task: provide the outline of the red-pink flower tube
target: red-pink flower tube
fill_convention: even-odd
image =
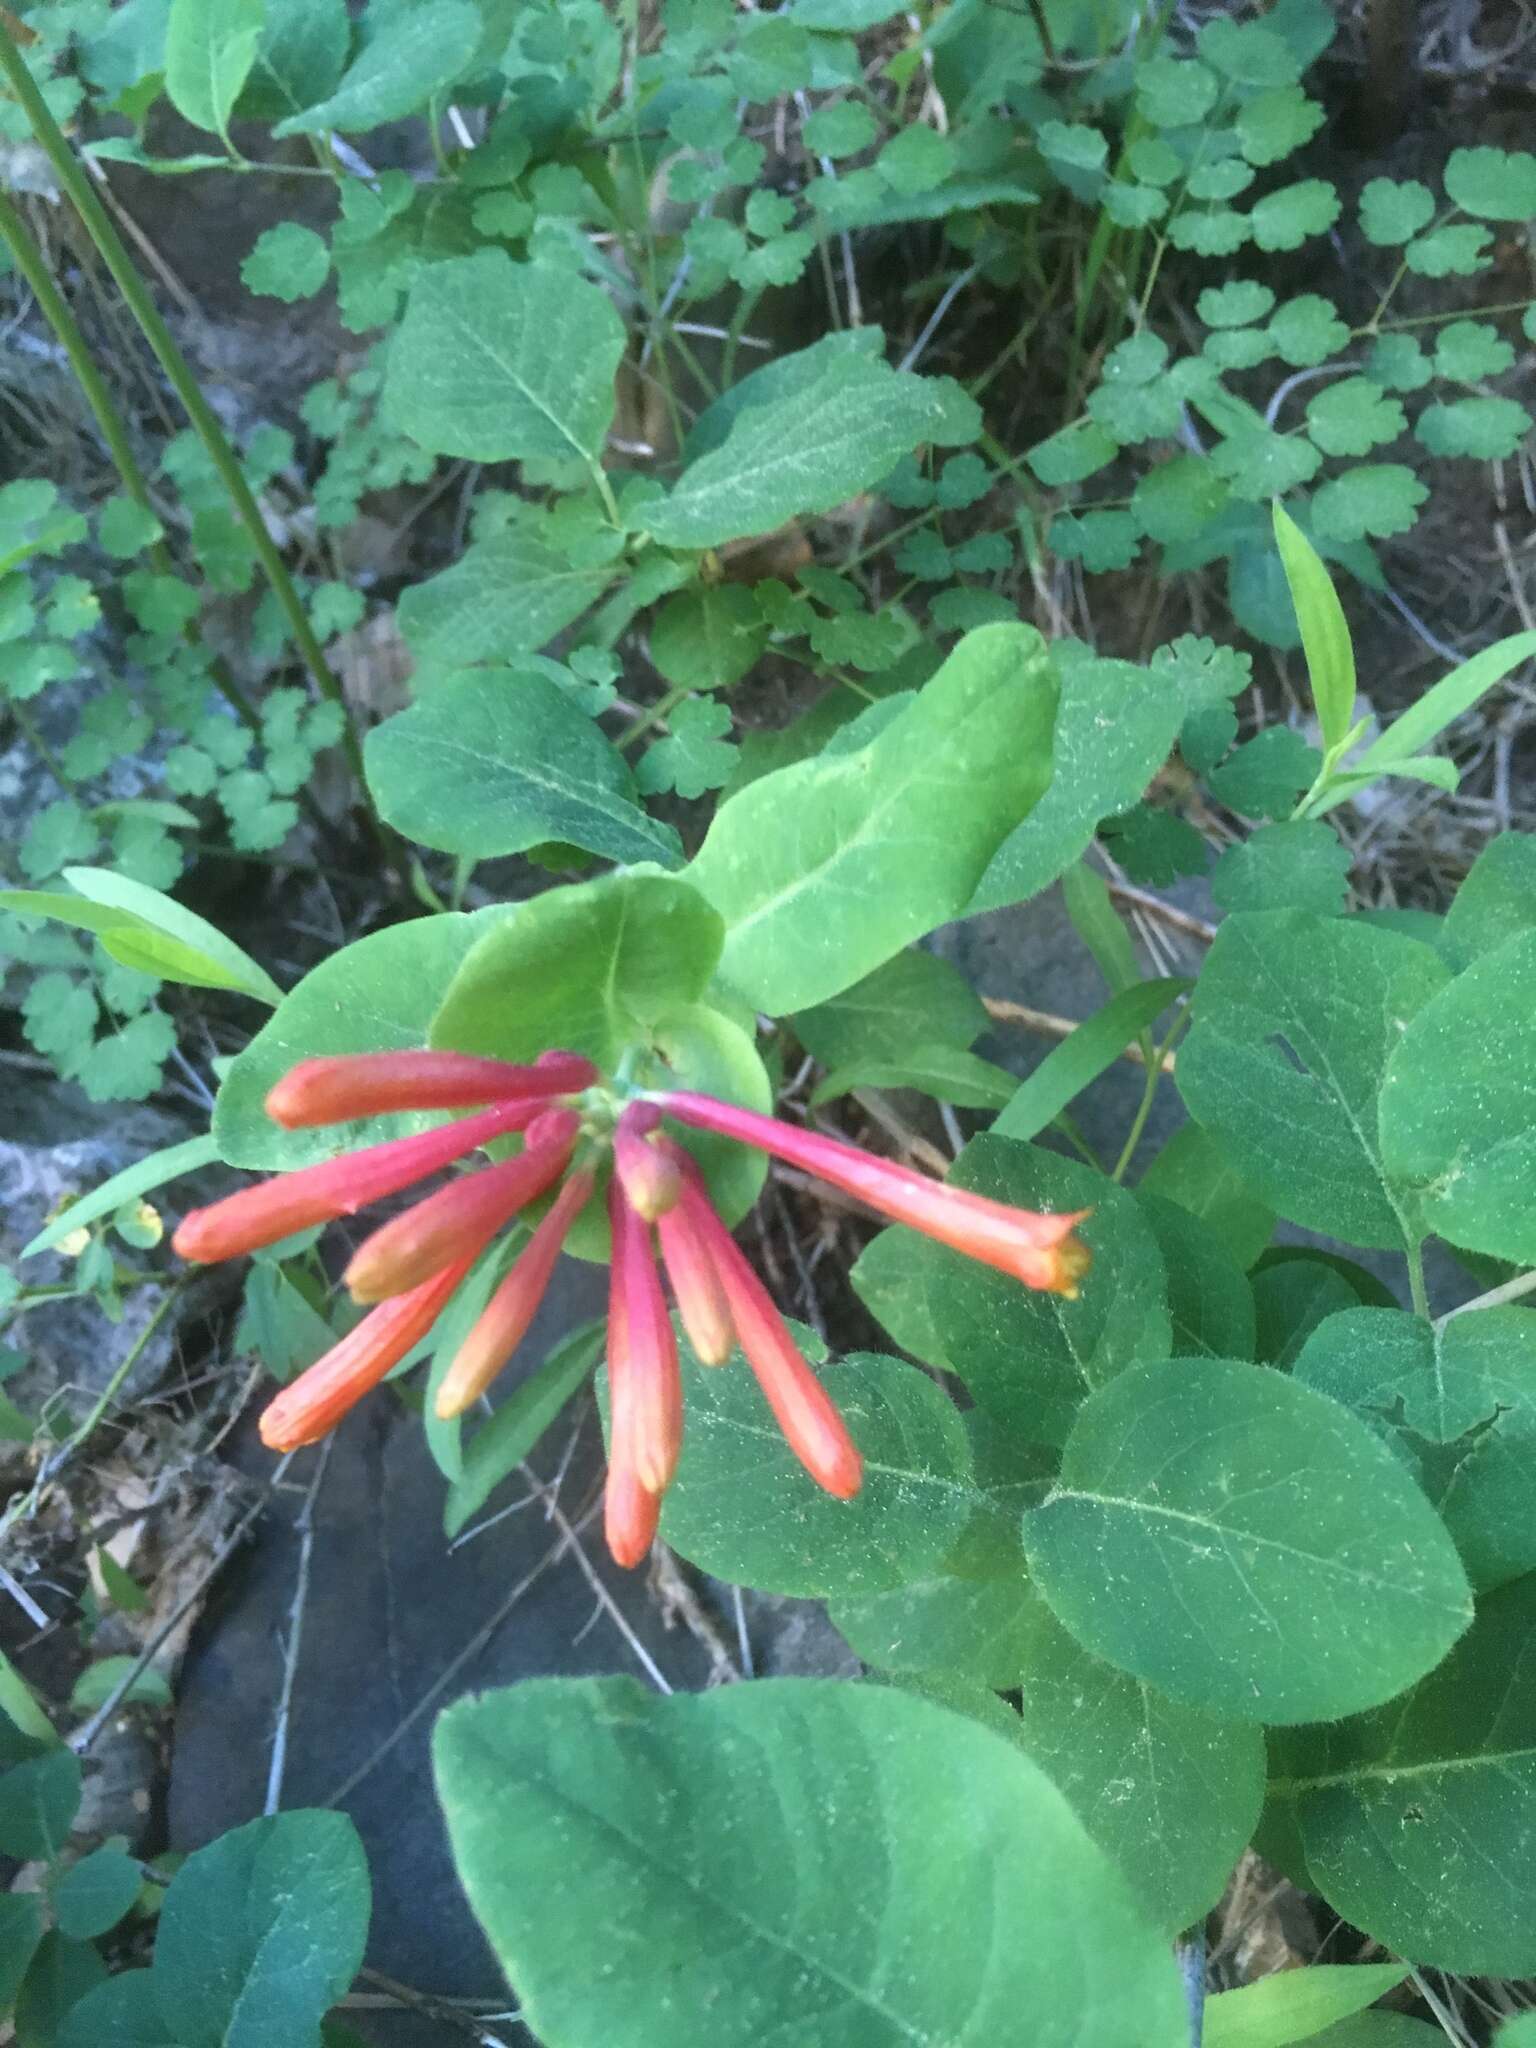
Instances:
[[[269,1090],[265,1105],[268,1115],[287,1128],[314,1126],[394,1112],[460,1108],[505,1101],[546,1099],[588,1087],[599,1077],[591,1061],[567,1052],[545,1053],[531,1066],[460,1053],[425,1049],[310,1058],[293,1067]]]
[[[949,1186],[881,1159],[854,1146],[700,1094],[680,1091],[657,1094],[650,1099],[669,1116],[763,1150],[846,1192],[892,1220],[915,1229],[973,1259],[1008,1273],[1030,1288],[1076,1298],[1078,1282],[1090,1261],[1087,1249],[1073,1238],[1074,1229],[1091,1211],[1051,1214],[1022,1210]]]
[[[336,1159],[269,1179],[209,1206],[188,1213],[175,1233],[172,1246],[181,1257],[204,1264],[246,1254],[316,1224],[354,1213],[420,1180],[494,1139],[521,1130],[543,1111],[544,1103],[534,1100],[504,1104],[422,1134],[344,1153]]]
[[[476,1257],[528,1202],[544,1192],[564,1172],[578,1133],[578,1119],[570,1112],[545,1112],[529,1127],[527,1148],[516,1157],[458,1178],[374,1231],[357,1250],[344,1273],[344,1282],[356,1301],[374,1302],[406,1291],[458,1257]]]
[[[594,1176],[589,1170],[575,1170],[567,1177],[556,1199],[466,1337],[439,1386],[434,1406],[440,1419],[449,1420],[465,1411],[484,1394],[516,1352],[538,1312],[569,1229],[593,1192]]]
[[[288,1452],[319,1440],[427,1334],[468,1271],[473,1259],[464,1258],[443,1269],[422,1285],[373,1309],[349,1334],[273,1399],[262,1413],[259,1426],[263,1443],[275,1450]]]

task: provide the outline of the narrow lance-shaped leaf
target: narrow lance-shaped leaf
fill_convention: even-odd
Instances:
[[[1347,620],[1325,563],[1277,498],[1273,507],[1274,534],[1299,624],[1310,683],[1326,750],[1339,747],[1349,732],[1356,692],[1355,662]]]

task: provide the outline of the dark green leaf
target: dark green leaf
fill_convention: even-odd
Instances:
[[[1078,1415],[1053,1493],[1025,1518],[1025,1541],[1032,1575],[1060,1620],[1091,1651],[1191,1704],[1249,1720],[1285,1723],[1341,1716],[1391,1698],[1437,1664],[1471,1620],[1470,1591],[1448,1534],[1396,1456],[1341,1406],[1272,1372],[1221,1360],[1182,1359],[1135,1367],[1092,1396]]]
[[[312,2039],[326,2010],[349,1989],[362,1959],[370,1912],[370,1881],[362,1846],[351,1820],[338,1812],[289,1811],[233,1829],[188,1858],[171,1882],[162,1907],[152,1976],[156,1996],[185,2041],[233,2047]]]
[[[1064,1794],[1095,1841],[1123,1870],[1148,1916],[1171,1937],[1202,1917],[1220,1897],[1235,1861],[1250,1838],[1263,1800],[1265,1761],[1262,1731],[1250,1724],[1221,1719],[1163,1696],[1155,1688],[1087,1654],[1037,1597],[1026,1607],[1020,1632],[1019,1698],[1022,1745]]]
[[[53,1889],[53,1900],[59,1931],[72,1940],[86,1940],[109,1931],[126,1915],[135,1902],[144,1883],[140,1865],[121,1850],[110,1846],[98,1849],[70,1868]]]
[[[1295,1804],[1309,1868],[1330,1906],[1384,1945],[1423,1964],[1467,1974],[1524,1976],[1536,1968],[1536,1869],[1527,1851],[1536,1829],[1536,1693],[1528,1679],[1530,1645],[1536,1630],[1536,1576],[1528,1575],[1482,1601],[1476,1622],[1452,1652],[1406,1699],[1356,1720],[1299,1731],[1279,1744],[1271,1792]]]
[[[926,1375],[900,1360],[862,1353],[816,1365],[817,1375],[840,1410],[864,1459],[864,1485],[851,1501],[839,1501],[817,1487],[790,1451],[754,1378],[738,1353],[724,1368],[700,1367],[684,1344],[686,1435],[677,1477],[665,1498],[662,1535],[680,1553],[710,1573],[769,1592],[810,1597],[856,1596],[901,1585],[934,1569],[957,1538],[972,1512],[972,1463],[961,1419],[950,1398]]]
[[[53,1859],[67,1841],[81,1796],[81,1770],[78,1760],[70,1750],[60,1747],[14,1765],[0,1774],[0,1853],[25,1861]]]
[[[614,862],[678,864],[682,855],[674,832],[651,821],[637,803],[631,772],[621,755],[562,689],[540,675],[469,671],[439,685],[414,705],[371,730],[366,741],[366,767],[370,789],[384,823],[421,844],[478,861],[520,852],[550,840],[571,844]]]
[[[1345,910],[1352,855],[1332,828],[1317,820],[1264,825],[1248,838],[1226,849],[1211,875],[1211,895],[1223,910],[1234,912],[1294,909],[1320,915],[1339,915]]]
[[[927,1297],[930,1312],[943,1337],[947,1363],[964,1379],[980,1405],[1024,1437],[1047,1443],[1061,1443],[1083,1398],[1139,1359],[1166,1356],[1170,1335],[1162,1257],[1134,1198],[1082,1164],[1035,1147],[987,1136],[972,1140],[955,1164],[949,1182],[1018,1207],[1056,1212],[1092,1207],[1079,1233],[1095,1255],[1077,1300],[1027,1290],[1010,1277],[940,1247],[928,1263]]]
[[[1381,1147],[1387,1171],[1412,1191],[1428,1227],[1459,1245],[1526,1264],[1536,1262],[1536,1209],[1530,1200],[1536,1144],[1528,1093],[1536,1042],[1536,931],[1517,936],[1474,962],[1418,1013],[1401,1012],[1397,1040],[1381,1093]]]
[[[1536,1317],[1521,1308],[1496,1307],[1433,1324],[1395,1309],[1357,1308],[1334,1315],[1313,1331],[1295,1364],[1295,1377],[1347,1405],[1402,1453],[1448,1525],[1475,1589],[1483,1593],[1536,1567]]]
[[[523,1999],[527,2022],[542,2038],[574,2044],[678,2034],[736,2048],[782,2033],[800,2048],[977,2048],[1036,2013],[1036,2048],[1175,2048],[1183,2022],[1174,1967],[1159,1939],[1136,1915],[1127,1886],[1083,1832],[1060,1795],[1012,1742],[973,1721],[891,1687],[784,1679],[659,1700],[628,1681],[540,1681],[451,1708],[438,1724],[434,1760],[452,1842],[472,1902]],[[590,1968],[592,1928],[603,1928],[610,1967]],[[1078,1938],[1089,1923],[1097,1934],[1090,1960]],[[991,1930],[1005,1924],[1013,1935],[998,1947]]]
[[[1346,920],[1290,910],[1234,915],[1220,929],[1194,996],[1195,1024],[1178,1057],[1178,1084],[1193,1113],[1262,1197],[1291,1220],[1359,1244],[1398,1248],[1419,1229],[1399,1187],[1404,1169],[1385,1160],[1377,1129],[1377,1097],[1406,1023],[1449,979],[1435,953],[1413,940]]]
[[[1246,1359],[1254,1356],[1256,1327],[1253,1289],[1233,1254],[1216,1230],[1179,1204],[1143,1187],[1135,1197],[1154,1234],[1167,1274],[1172,1347],[1180,1355]]]

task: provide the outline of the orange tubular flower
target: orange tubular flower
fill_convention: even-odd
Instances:
[[[614,1561],[626,1570],[643,1563],[654,1541],[659,1521],[661,1497],[642,1486],[632,1466],[621,1457],[617,1437],[611,1440],[609,1466],[604,1495],[604,1519],[606,1544]]]
[[[473,1257],[465,1257],[447,1267],[420,1286],[372,1310],[347,1336],[276,1396],[260,1416],[261,1441],[274,1450],[288,1452],[314,1442],[324,1435],[425,1336],[469,1270]]]
[[[594,1190],[594,1175],[581,1169],[570,1174],[557,1197],[469,1333],[440,1384],[435,1403],[438,1418],[448,1420],[468,1409],[491,1385],[527,1334],[544,1296],[568,1231]]]
[[[684,1328],[695,1356],[703,1366],[721,1366],[730,1358],[735,1346],[735,1334],[720,1277],[685,1203],[680,1203],[660,1218],[658,1232],[664,1262]]]
[[[343,1277],[355,1300],[368,1303],[406,1292],[459,1256],[476,1257],[528,1202],[546,1190],[562,1172],[571,1155],[579,1127],[576,1116],[568,1112],[545,1112],[529,1127],[527,1148],[514,1158],[459,1178],[374,1231],[354,1254]]]
[[[682,1205],[718,1277],[738,1341],[791,1449],[819,1485],[838,1498],[851,1498],[862,1483],[862,1460],[836,1407],[802,1357],[765,1288],[711,1204],[699,1180],[691,1174],[684,1179]]]
[[[522,1129],[542,1111],[542,1101],[511,1102],[420,1135],[354,1151],[318,1165],[264,1181],[212,1205],[188,1213],[174,1235],[173,1248],[182,1257],[200,1263],[217,1262],[259,1249],[312,1225],[354,1213],[422,1179],[493,1139]]]
[[[654,1103],[679,1121],[727,1136],[770,1153],[853,1196],[893,1221],[909,1226],[971,1258],[1011,1275],[1028,1287],[1075,1299],[1092,1254],[1072,1233],[1091,1211],[1050,1214],[1019,1209],[939,1182],[883,1160],[852,1145],[699,1094],[676,1092],[653,1096]]]
[[[677,1348],[643,1218],[630,1206],[616,1177],[610,1184],[609,1205],[613,1239],[613,1293],[620,1304],[616,1331],[610,1318],[609,1373],[623,1387],[630,1463],[643,1488],[660,1496],[675,1472],[682,1441],[682,1392]]]
[[[647,1222],[656,1222],[676,1207],[681,1188],[680,1170],[670,1152],[651,1135],[661,1121],[661,1111],[648,1103],[632,1103],[621,1113],[614,1134],[614,1169],[630,1205]]]
[[[265,1105],[268,1115],[287,1128],[320,1125],[392,1112],[458,1108],[515,1100],[535,1101],[588,1087],[598,1078],[593,1062],[569,1052],[546,1052],[530,1067],[490,1058],[424,1049],[314,1058],[298,1063],[270,1090]]]
[[[659,1521],[660,1495],[642,1484],[635,1466],[635,1395],[628,1327],[625,1268],[619,1253],[618,1213],[621,1196],[610,1186],[610,1218],[614,1225],[615,1253],[610,1268],[607,1352],[609,1378],[609,1454],[604,1496],[605,1538],[611,1555],[620,1566],[629,1570],[643,1561],[653,1543]]]

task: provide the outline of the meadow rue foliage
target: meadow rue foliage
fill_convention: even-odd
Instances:
[[[432,1329],[481,1253],[529,1204],[561,1182],[551,1207],[452,1357],[435,1399],[440,1418],[458,1416],[492,1385],[527,1332],[565,1240],[608,1166],[611,1272],[607,1348],[611,1410],[606,1530],[615,1561],[632,1567],[648,1552],[682,1443],[683,1417],[679,1354],[653,1245],[654,1225],[683,1326],[704,1360],[719,1365],[739,1346],[793,1454],[826,1492],[845,1500],[860,1490],[863,1461],[843,1422],[715,1208],[696,1163],[664,1130],[665,1118],[737,1140],[802,1167],[882,1214],[1038,1290],[1074,1299],[1091,1256],[1074,1231],[1090,1212],[1032,1213],[953,1188],[844,1143],[688,1090],[637,1097],[581,1055],[551,1048],[529,1066],[457,1052],[424,1050],[307,1059],[284,1074],[265,1096],[268,1117],[291,1130],[391,1112],[475,1108],[477,1113],[413,1137],[384,1142],[272,1179],[186,1216],[173,1238],[176,1252],[200,1263],[242,1256],[315,1224],[350,1215],[516,1133],[523,1145],[511,1158],[471,1168],[374,1231],[352,1256],[343,1278],[354,1302],[371,1305],[363,1320],[269,1404],[260,1423],[264,1442],[286,1452],[320,1438]]]

